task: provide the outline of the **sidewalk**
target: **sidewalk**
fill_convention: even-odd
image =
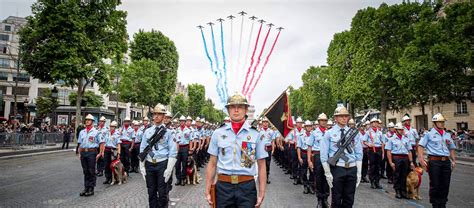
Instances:
[[[56,143],[58,144],[46,145],[25,145],[18,147],[14,148],[10,147],[4,147],[0,148],[0,160],[7,159],[15,158],[32,156],[37,155],[53,153],[57,152],[70,151],[74,151],[76,148],[76,144],[70,143],[69,148],[70,149],[61,149],[62,145],[62,143]]]

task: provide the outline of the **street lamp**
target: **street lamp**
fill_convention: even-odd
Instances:
[[[52,108],[53,116],[53,120],[51,121],[56,121],[56,125],[57,123],[57,121],[55,117],[56,117],[55,114],[55,110],[57,106],[56,105],[56,101],[58,97],[58,90],[55,85],[51,92],[51,96],[53,100],[53,105],[51,106]]]

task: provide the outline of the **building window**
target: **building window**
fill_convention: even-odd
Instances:
[[[11,25],[5,25],[4,30],[7,31],[11,31]]]
[[[18,76],[18,81],[21,82],[30,82],[30,78],[29,74],[25,73],[20,73]],[[16,81],[17,74],[12,74],[13,76],[13,81]]]
[[[391,122],[394,124],[396,124],[396,118],[392,118],[394,119],[388,119],[389,124]]]
[[[5,54],[7,54],[7,45],[5,44],[0,44],[0,53]]]
[[[17,95],[28,95],[29,93],[29,88],[27,87],[17,87]]]
[[[5,86],[0,86],[0,90],[3,95],[5,95],[7,92],[7,87]]]
[[[0,68],[9,68],[10,66],[10,60],[5,58],[0,58]]]
[[[464,101],[460,101],[462,102],[457,102],[456,114],[466,114],[468,113],[467,108],[467,103]]]
[[[456,123],[457,125],[456,124],[458,131],[459,129],[464,130],[468,130],[469,129],[468,124],[467,122],[459,122],[461,123]]]
[[[6,72],[0,72],[0,80],[4,80],[4,81],[8,80],[8,73]]]
[[[0,40],[3,41],[9,41],[9,35],[7,34],[0,34]]]

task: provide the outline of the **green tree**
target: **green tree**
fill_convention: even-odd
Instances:
[[[53,112],[54,109],[59,105],[58,100],[53,98],[52,95],[52,91],[49,89],[47,89],[44,93],[44,95],[36,98],[36,106],[38,117],[42,118],[43,117]]]
[[[314,67],[312,66],[302,75],[303,85],[300,90],[302,96],[304,113],[303,111],[302,115],[304,116],[304,119],[316,120],[318,115],[323,112],[327,114],[333,111],[336,105],[336,100],[332,94],[332,90],[329,81],[329,68],[324,66],[318,67]]]
[[[304,107],[303,98],[302,94],[301,89],[296,89],[291,86],[289,88],[289,92],[290,108],[292,116],[302,116],[304,112]]]
[[[94,94],[94,92],[92,91],[86,91],[82,97],[82,100],[84,100],[86,104],[86,107],[99,107],[103,105],[103,100],[102,96]],[[73,92],[69,94],[68,99],[71,104],[73,104],[77,102],[77,93],[75,92]]]
[[[121,98],[129,102],[138,103],[149,107],[150,108],[159,103],[167,105],[171,100],[171,96],[174,92],[177,79],[178,60],[179,56],[173,41],[164,35],[159,31],[154,30],[147,32],[141,30],[134,35],[134,40],[130,45],[131,51],[130,55],[132,62],[128,70],[124,70],[121,76],[121,80],[118,89]]]
[[[186,116],[188,111],[188,101],[186,97],[182,94],[178,94],[172,99],[171,104],[171,108],[173,115],[179,114],[178,115],[177,117],[182,116],[180,115]]]
[[[55,83],[61,80],[65,86],[77,88],[78,98],[76,104],[76,115],[80,115],[80,101],[88,84],[93,83],[98,84],[102,92],[107,92],[110,87],[109,70],[103,60],[120,53],[125,53],[127,49],[126,12],[117,10],[122,1],[84,1],[74,0],[68,1],[40,0],[32,5],[32,16],[27,17],[27,23],[20,32],[20,51],[23,68],[34,77],[46,82]],[[76,118],[76,126],[81,121]]]
[[[199,84],[190,84],[192,85],[188,85],[188,113],[193,117],[199,116],[201,113],[202,108],[205,101],[205,88],[203,85]]]

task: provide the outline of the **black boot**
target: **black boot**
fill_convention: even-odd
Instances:
[[[393,184],[393,180],[392,179],[388,179],[388,184]]]
[[[186,184],[186,180],[181,180],[181,186],[185,186]]]
[[[179,179],[178,178],[175,184],[177,186],[181,184],[181,180]]]
[[[309,188],[310,194],[315,194],[315,192],[313,186],[310,186]]]
[[[383,174],[382,173],[381,178],[386,179],[388,178]]]
[[[369,181],[365,175],[362,179],[362,182],[365,183],[369,183]]]
[[[88,192],[88,188],[84,188],[84,190],[80,192],[81,193],[78,195],[82,196],[86,196],[84,195]]]
[[[402,198],[401,194],[399,190],[396,190],[396,198],[401,199]]]
[[[375,184],[372,180],[370,183],[371,183],[371,188],[374,189],[376,188]]]
[[[294,179],[293,182],[294,180],[293,185],[298,185],[297,179],[295,177]]]
[[[268,184],[272,183],[271,182],[268,176],[267,175],[267,179],[266,183]]]
[[[92,187],[93,188],[89,188],[88,192],[86,192],[84,196],[87,196],[85,197],[90,196],[94,195],[94,188]]]
[[[304,192],[302,193],[307,194],[309,193],[309,187],[305,185],[304,188]]]
[[[111,179],[107,179],[102,183],[105,184],[110,184],[111,183]]]
[[[96,176],[100,177],[103,176],[103,171],[99,171],[98,175]]]
[[[409,199],[408,195],[406,191],[401,191],[401,194],[402,198],[407,199]]]

